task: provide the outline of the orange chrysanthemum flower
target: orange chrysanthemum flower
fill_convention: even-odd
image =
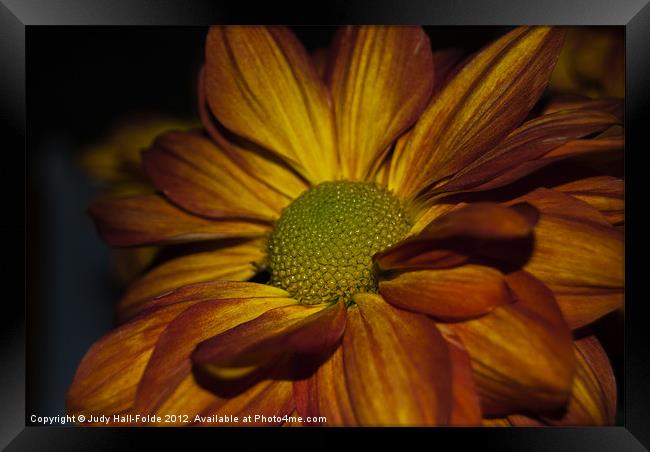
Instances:
[[[166,261],[132,284],[117,307],[122,325],[95,343],[81,362],[66,399],[70,414],[176,415],[176,423],[223,424],[225,415],[236,416],[241,423],[294,423],[284,416],[301,416],[303,424],[352,425],[613,424],[616,390],[607,357],[594,336],[575,340],[571,332],[623,306],[623,181],[605,175],[550,181],[524,191],[511,190],[514,182],[560,159],[622,149],[620,101],[567,99],[539,104],[563,43],[563,29],[524,26],[511,31],[461,63],[452,62],[453,52],[432,53],[428,37],[420,27],[352,27],[340,29],[326,58],[312,59],[287,28],[215,27],[208,32],[205,63],[198,87],[203,130],[164,133],[143,155],[144,170],[160,193],[100,200],[90,209],[104,240],[116,247],[201,241],[200,251]]]

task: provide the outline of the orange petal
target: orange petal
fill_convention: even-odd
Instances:
[[[125,198],[107,198],[96,201],[89,209],[89,213],[96,223],[100,235],[109,245],[117,247],[161,243],[185,242],[237,237],[261,237],[271,228],[268,224],[241,220],[223,220],[213,221],[189,214],[171,204],[159,195],[144,195]]]
[[[360,425],[439,425],[448,423],[452,405],[451,363],[447,346],[432,320],[425,316],[396,309],[385,302],[381,297],[371,294],[359,294],[354,297],[355,304],[348,309],[348,323],[343,339],[343,356],[346,379],[353,408]]]
[[[528,202],[540,209],[541,217],[535,231],[535,248],[524,268],[541,280],[553,290],[560,308],[572,329],[583,326],[622,306],[624,283],[623,232],[611,227],[598,211],[584,202],[565,194],[545,189],[539,189],[512,202]]]
[[[345,307],[343,301],[330,305],[325,304],[312,306],[302,305],[292,305],[271,310],[251,321],[224,332],[200,343],[192,355],[192,361],[218,380],[237,380],[244,379],[263,369],[268,369],[270,365],[275,365],[296,354],[312,355],[327,351],[339,341],[345,327]]]
[[[135,397],[137,386],[142,376],[153,349],[161,334],[172,320],[192,305],[192,301],[154,310],[125,324],[106,335],[93,344],[80,363],[66,397],[66,409],[69,414],[110,414],[119,413],[131,408]]]
[[[412,125],[426,105],[432,92],[434,74],[429,40],[421,27],[406,27],[364,26],[360,27],[346,27],[339,30],[334,40],[331,71],[328,79],[334,105],[343,177],[364,180],[375,170],[390,146],[402,132]]]
[[[452,368],[452,383],[453,405],[451,415],[450,424],[456,426],[476,426],[481,425],[481,415],[480,402],[476,388],[473,375],[470,358],[463,344],[459,337],[450,331],[446,337],[450,353]]]
[[[404,272],[389,280],[380,281],[379,288],[381,295],[389,302],[398,307],[434,316],[441,319],[456,320],[476,317],[486,314],[499,306],[513,302],[513,298],[501,272],[495,268],[479,265],[464,265],[455,268]]]
[[[394,156],[395,163],[391,169],[390,187],[403,197],[411,197],[430,184],[457,171],[476,159],[499,142],[518,124],[523,120],[540,96],[547,83],[562,44],[563,34],[562,30],[545,27],[520,27],[507,34],[485,48],[469,61],[432,101],[416,124],[410,139],[403,152]]]
[[[612,224],[622,224],[624,220],[624,184],[623,180],[608,176],[594,176],[559,185],[553,187],[553,189],[570,195],[587,203],[598,210]]]
[[[272,220],[278,217],[281,210],[289,201],[268,188],[264,184],[252,177],[239,166],[221,149],[206,137],[196,132],[170,132],[159,137],[151,148],[143,153],[143,162],[145,170],[157,188],[163,192],[167,197],[188,210],[199,215],[216,218],[245,218],[267,220]]]
[[[333,111],[327,89],[313,66],[309,55],[289,30],[278,27],[212,27],[207,35],[206,50],[205,81],[208,104],[216,117],[226,128],[276,153],[291,164],[310,181],[316,183],[337,178],[337,155],[334,139]]]
[[[502,415],[517,412],[547,413],[562,409],[569,397],[575,367],[570,330],[564,321],[550,290],[537,280],[523,271],[507,275],[508,285],[517,299],[516,303],[494,309],[491,313],[476,320],[450,324],[438,324],[442,331],[457,333],[470,356],[484,414],[491,415]]]
[[[221,248],[214,251],[192,254],[167,261],[158,266],[130,285],[126,293],[117,305],[118,317],[123,321],[140,312],[148,301],[156,296],[177,288],[200,282],[221,279],[245,281],[256,274],[255,263],[262,261],[264,256],[263,245],[259,240]]]
[[[375,255],[375,260],[380,270],[385,271],[416,269],[433,269],[454,267],[462,264],[472,255],[486,255],[492,257],[499,257],[517,250],[514,245],[519,241],[530,239],[538,215],[535,209],[525,204],[509,207],[491,203],[474,203],[453,210],[441,215],[433,220],[416,235],[403,241],[386,251]],[[508,241],[512,242],[507,246]]]
[[[573,382],[571,398],[566,410],[560,418],[543,418],[544,423],[563,426],[605,426],[614,424],[616,411],[616,386],[613,373],[606,354],[595,337],[591,336],[575,342],[574,346],[577,369]],[[523,425],[539,424],[539,421],[519,416],[513,416],[508,418],[514,426]]]
[[[350,395],[347,387],[344,370],[343,353],[342,347],[337,347],[333,354],[318,369],[312,376],[303,380],[294,381],[294,397],[298,414],[304,418],[318,416],[324,416],[328,421],[323,426],[354,426],[358,425],[352,406]],[[313,422],[309,425],[317,424]]]
[[[510,133],[503,141],[457,173],[447,182],[430,192],[427,196],[437,196],[464,191],[474,191],[491,189],[512,182],[525,174],[515,168],[521,165],[545,156],[552,150],[568,142],[606,129],[618,123],[618,119],[607,113],[589,110],[573,110],[569,111],[561,111],[541,116],[528,121]]]
[[[272,309],[296,304],[296,301],[289,298],[269,297],[255,297],[257,287],[262,295],[266,289],[261,284],[225,283],[220,286],[226,289],[220,292],[218,285],[196,285],[193,291],[186,291],[184,295],[190,299],[202,299],[196,304],[174,320],[161,336],[139,384],[134,407],[134,411],[147,414],[156,413],[163,413],[162,408],[168,399],[172,399],[175,405],[188,403],[188,409],[192,408],[192,399],[184,400],[178,393],[189,389],[183,385],[193,386],[185,380],[189,378],[193,380],[190,356],[197,344],[206,339],[249,321]],[[181,409],[179,413],[194,414]],[[221,299],[217,298],[216,293],[221,293]],[[248,293],[253,297],[244,297]],[[211,388],[215,392],[220,388]],[[238,291],[241,295],[234,297]]]

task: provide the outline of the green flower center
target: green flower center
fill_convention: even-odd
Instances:
[[[269,238],[267,246],[267,264],[271,274],[270,283],[285,290],[302,303],[313,304],[344,299],[347,303],[356,292],[377,292],[377,281],[372,262],[372,256],[394,244],[407,235],[410,228],[410,223],[399,199],[388,190],[374,183],[337,181],[323,183],[305,192],[283,211]]]

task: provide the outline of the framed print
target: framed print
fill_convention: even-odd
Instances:
[[[644,2],[554,2],[523,8],[507,2],[409,2],[407,9],[390,2],[333,2],[306,11],[245,2],[146,3],[6,1],[2,5],[3,113],[8,161],[4,166],[6,257],[3,269],[6,287],[14,287],[24,271],[24,304],[6,297],[3,334],[3,404],[2,445],[14,450],[133,447],[140,438],[243,433],[226,427],[291,427],[264,431],[282,437],[316,431],[384,434],[405,426],[418,435],[501,450],[644,450],[648,445],[647,336],[644,324],[645,212],[644,126],[648,119],[648,5]]]

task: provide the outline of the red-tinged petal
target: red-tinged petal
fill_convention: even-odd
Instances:
[[[261,370],[271,370],[270,367],[290,358],[295,354],[306,355],[315,355],[329,351],[339,340],[345,328],[345,306],[343,302],[338,302],[332,305],[292,305],[271,310],[251,321],[224,332],[200,343],[192,354],[192,362],[218,380],[239,380],[247,378]]]
[[[459,72],[462,67],[462,62],[463,52],[458,49],[446,49],[434,51],[432,55],[434,72],[434,84],[433,91],[436,93],[443,89],[446,84]]]
[[[256,274],[255,263],[262,261],[264,257],[263,244],[259,241],[253,241],[225,247],[212,251],[200,253],[196,253],[170,260],[158,266],[130,285],[126,293],[122,298],[117,306],[118,316],[121,322],[140,312],[152,298],[177,288],[200,282],[205,282],[218,279],[236,281],[244,281]]]
[[[538,216],[536,210],[524,205],[520,205],[509,208],[498,204],[486,203],[474,203],[440,217],[432,222],[420,232],[419,237],[441,239],[461,236],[471,238],[503,240],[526,237],[530,234],[537,221]]]
[[[151,357],[139,384],[134,407],[134,411],[145,414],[164,413],[162,409],[168,399],[173,400],[176,406],[188,403],[188,410],[193,407],[191,398],[184,401],[177,393],[188,389],[182,384],[192,387],[195,383],[184,381],[189,378],[194,381],[190,356],[197,344],[206,339],[256,318],[268,311],[283,306],[295,305],[296,301],[289,298],[269,297],[258,298],[234,297],[227,289],[223,291],[221,300],[214,294],[219,290],[208,285],[202,292],[200,285],[196,286],[196,293],[186,293],[194,299],[209,297],[186,311],[172,322],[161,336]],[[255,284],[238,289],[246,293],[255,293],[255,286],[260,286],[260,293],[264,293],[264,285]],[[180,407],[178,413],[190,413]],[[238,288],[234,287],[232,291],[237,292]]]
[[[482,415],[480,407],[480,402],[476,388],[473,375],[470,358],[460,338],[452,332],[448,332],[446,338],[449,349],[452,366],[452,383],[453,405],[451,415],[450,424],[456,426],[476,426],[481,425]]]
[[[543,163],[548,164],[562,159],[600,152],[616,151],[623,150],[624,144],[624,139],[622,135],[616,136],[603,136],[592,139],[586,139],[574,140],[556,148],[544,156]]]
[[[159,195],[144,195],[125,198],[107,198],[96,201],[89,209],[89,213],[96,223],[101,236],[109,245],[119,247],[160,243],[168,243],[198,241],[225,238],[248,237],[261,237],[270,229],[270,224],[240,220],[221,220],[213,221],[190,214],[176,207]]]
[[[624,184],[623,180],[608,176],[594,176],[567,183],[554,186],[553,189],[570,195],[587,203],[599,211],[612,224],[621,224],[624,220],[625,203],[624,198]]]
[[[543,423],[561,426],[605,426],[614,424],[616,411],[616,386],[613,373],[606,354],[595,337],[591,336],[575,342],[574,346],[577,368],[573,383],[571,398],[564,413],[559,417],[542,417]],[[509,420],[514,426],[533,425],[542,425],[541,421],[521,416],[509,416]]]
[[[515,166],[487,181],[466,191],[482,191],[494,189],[505,186],[554,163],[567,159],[575,157],[586,156],[605,155],[604,153],[623,150],[624,140],[622,137],[607,137],[606,136],[589,139],[579,139],[570,141],[553,149],[540,158],[527,161]]]
[[[519,166],[547,155],[550,151],[568,142],[597,132],[601,132],[618,123],[617,118],[605,112],[586,110],[573,110],[569,111],[560,111],[538,117],[528,121],[513,131],[499,144],[462,169],[447,182],[428,193],[428,198],[462,191],[483,190],[496,187],[494,180],[511,182],[515,179],[509,177],[508,173]],[[514,174],[520,174],[515,169]]]
[[[357,426],[358,422],[355,416],[345,377],[342,347],[337,347],[333,354],[318,369],[312,376],[303,380],[294,381],[294,397],[298,414],[304,418],[323,416],[328,420],[323,426]],[[315,421],[308,425],[320,425]]]
[[[207,137],[197,132],[169,132],[159,137],[150,149],[143,153],[143,164],[146,172],[158,189],[180,206],[199,215],[215,218],[245,218],[261,220],[272,220],[278,217],[281,210],[290,200],[267,188],[264,184],[248,174],[219,147]]]
[[[364,179],[376,170],[390,146],[402,132],[412,125],[426,105],[432,92],[434,71],[429,40],[421,27],[364,26],[342,28],[337,32],[332,49],[332,64],[328,79],[334,106],[342,171],[345,178]]]
[[[462,264],[472,255],[500,256],[516,249],[514,242],[530,238],[538,216],[535,209],[523,203],[512,207],[489,203],[474,203],[450,211],[434,219],[416,235],[403,241],[386,251],[375,255],[375,261],[381,271],[395,271],[419,269],[435,269],[455,267]],[[504,245],[509,241],[513,242],[511,246]]]
[[[540,210],[541,218],[535,230],[535,246],[532,254],[524,268],[541,280],[553,290],[559,306],[572,329],[583,326],[622,306],[624,283],[623,232],[611,226],[598,211],[584,202],[565,194],[545,189],[538,189],[512,202],[528,202]]]
[[[207,35],[205,75],[207,101],[216,118],[228,129],[272,151],[291,164],[310,181],[316,183],[337,178],[337,154],[334,138],[333,112],[327,88],[316,72],[306,51],[288,29],[279,27],[212,27]]]
[[[311,56],[314,68],[318,74],[321,79],[325,80],[327,75],[329,62],[330,58],[330,49],[326,48],[319,48],[312,52]]]
[[[598,225],[608,226],[602,215],[595,209],[585,202],[574,197],[561,192],[544,188],[537,188],[532,191],[505,203],[507,205],[519,204],[523,202],[534,206],[540,213],[540,218],[551,216],[570,220],[587,222]]]
[[[395,155],[391,170],[390,187],[403,197],[411,197],[427,186],[459,170],[492,148],[523,120],[538,99],[547,83],[562,44],[564,31],[547,27],[520,27],[507,34],[485,48],[469,61],[432,101],[416,124],[404,151]]]
[[[371,294],[359,294],[354,297],[356,304],[348,308],[348,321],[343,340],[343,357],[346,379],[353,408],[359,423],[363,425],[443,425],[449,422],[452,404],[451,364],[448,347],[432,320],[425,316],[396,309],[385,302],[381,297]]]
[[[599,98],[595,99],[579,96],[564,95],[552,99],[545,105],[542,113],[547,114],[561,111],[583,109],[606,112],[616,116],[621,122],[623,119],[624,107],[624,103],[623,99],[615,98]]]
[[[97,341],[88,351],[81,362],[66,396],[66,409],[69,414],[115,414],[129,409],[133,404],[138,384],[153,350],[161,334],[172,320],[194,303],[190,301],[151,311],[147,315],[140,316],[114,330]]]
[[[563,408],[569,398],[575,367],[570,330],[564,321],[550,290],[537,280],[523,271],[507,275],[509,287],[517,298],[516,303],[494,309],[491,313],[478,319],[458,323],[437,325],[445,332],[450,331],[458,335],[470,356],[483,412],[487,415],[503,415],[515,412],[552,413]]]
[[[434,316],[439,319],[452,320],[461,320],[480,316],[488,313],[495,308],[512,302],[513,298],[501,272],[491,267],[470,264],[448,269],[413,271],[402,273],[389,280],[380,281],[379,290],[382,296],[390,303],[401,308]]]

